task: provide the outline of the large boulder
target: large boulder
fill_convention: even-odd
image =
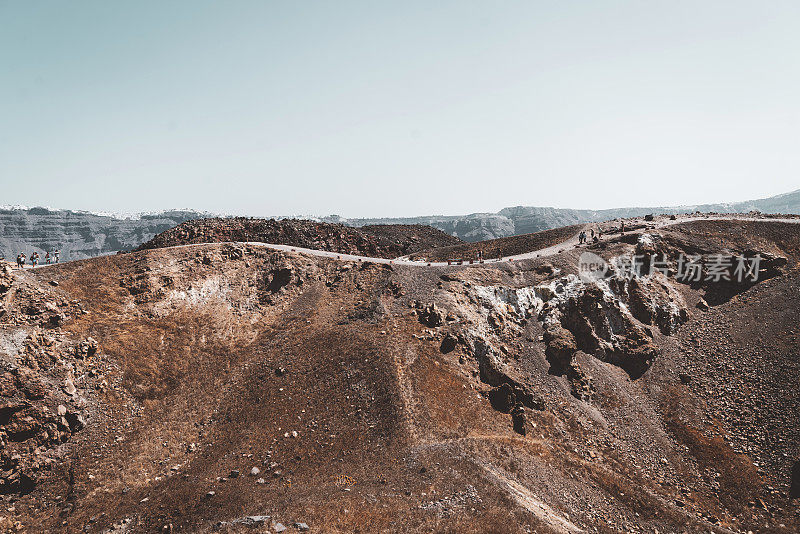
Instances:
[[[278,292],[286,286],[292,281],[293,273],[291,266],[280,266],[273,269],[266,274],[266,285],[267,291],[274,293]]]
[[[429,327],[437,327],[443,325],[445,317],[441,310],[440,311],[434,302],[430,304],[422,307],[418,312],[419,319],[421,323]]]
[[[555,346],[550,352],[551,362],[568,363],[567,355],[571,349],[571,340],[558,327],[568,330],[574,338],[577,349],[622,368],[635,378],[644,373],[657,353],[649,331],[636,322],[628,308],[603,279],[582,285],[579,289],[572,282],[570,290],[562,292],[566,297],[556,297],[543,308],[543,322],[546,328],[546,339]]]
[[[648,277],[635,277],[629,281],[627,289],[628,300],[631,312],[636,319],[645,324],[657,326],[661,332],[667,335],[673,334],[681,324],[685,323],[688,319],[687,307],[682,296],[663,280],[663,275],[655,274]]]
[[[545,353],[548,360],[553,367],[556,374],[561,374],[567,367],[571,361],[573,356],[578,349],[575,337],[570,331],[558,324],[552,324],[545,329],[544,337],[544,341],[546,345]]]
[[[505,413],[510,413],[512,409],[516,404],[516,396],[511,385],[507,383],[504,383],[499,386],[491,390],[488,395],[490,403],[495,410]]]
[[[512,423],[514,431],[521,435],[526,435],[526,425],[525,427],[526,418],[524,408],[520,405],[516,405],[511,411]]]
[[[448,333],[443,339],[441,343],[440,348],[441,352],[446,354],[453,351],[456,347],[459,341],[458,337],[452,333]]]

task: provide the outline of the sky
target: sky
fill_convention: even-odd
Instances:
[[[694,204],[760,198],[800,188],[800,3],[795,0],[547,1],[348,1],[140,0],[124,2],[0,0],[0,203],[125,213],[181,208],[250,216],[338,214],[347,217],[381,217],[488,212],[519,205],[591,209]]]

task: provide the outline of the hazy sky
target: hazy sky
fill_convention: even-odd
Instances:
[[[598,208],[740,200],[773,195],[800,187],[800,1],[786,1],[467,1],[168,1],[0,0],[0,204],[48,205],[53,207],[128,212],[187,207],[224,213],[259,215],[295,214],[373,216],[470,213],[517,205]]]

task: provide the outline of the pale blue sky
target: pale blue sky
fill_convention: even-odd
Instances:
[[[518,205],[597,208],[745,200],[800,188],[800,2],[794,1],[417,1],[86,1],[0,1],[0,203],[128,212],[187,207],[217,212],[256,215],[337,213],[349,217],[468,213]]]

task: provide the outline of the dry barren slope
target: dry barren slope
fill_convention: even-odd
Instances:
[[[240,218],[211,218],[188,221],[163,232],[140,246],[138,250],[143,250],[190,244],[229,242],[261,242],[373,257],[393,258],[420,250],[456,244],[462,241],[430,226],[418,225],[372,225],[359,228],[353,228],[342,225],[295,219],[259,219],[238,217]]]
[[[499,258],[521,254],[549,247],[565,241],[578,234],[585,225],[573,225],[534,233],[470,243],[463,243],[424,250],[410,254],[411,259],[438,262],[453,260],[476,260],[480,251],[485,259]]]
[[[88,260],[7,277],[1,350],[9,385],[3,391],[7,406],[0,424],[6,449],[4,468],[29,477],[32,487],[7,487],[2,526],[53,532],[247,531],[250,521],[263,530],[275,523],[304,522],[317,532],[662,532],[797,531],[797,501],[790,498],[792,464],[798,459],[797,395],[783,390],[798,381],[796,330],[799,232],[796,226],[773,223],[697,223],[661,230],[655,245],[669,251],[758,248],[789,260],[762,283],[730,290],[706,312],[694,305],[713,288],[653,278],[609,289],[617,301],[563,277],[574,270],[580,249],[553,258],[456,270],[350,263],[269,251],[258,246],[211,244],[190,248],[160,249]],[[85,426],[65,424],[56,442],[42,437],[59,405],[84,419]],[[782,306],[762,344],[753,341],[758,326],[738,327],[774,305]],[[605,256],[633,252],[638,239],[629,234],[593,250]],[[39,383],[46,393],[30,395],[23,383]],[[610,318],[621,326],[611,335],[603,330]]]

